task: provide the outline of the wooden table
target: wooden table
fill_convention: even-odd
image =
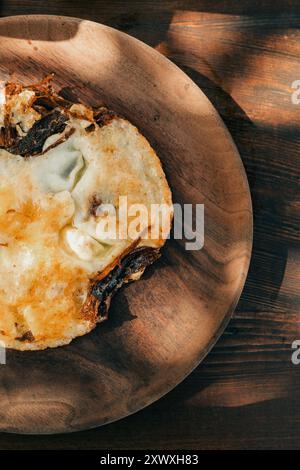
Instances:
[[[46,6],[45,2],[32,0],[1,0],[0,15],[44,13],[74,16],[91,19],[120,29],[146,42],[178,64],[205,92],[224,119],[239,149],[248,174],[254,205],[254,242],[253,257],[246,285],[234,317],[225,333],[203,363],[178,387],[158,402],[133,416],[96,430],[61,436],[28,436],[0,435],[0,449],[205,449],[300,448],[300,367],[291,363],[291,343],[300,336],[300,106],[292,103],[292,82],[300,78],[300,6],[297,1],[257,1],[145,0],[141,1],[103,0],[55,0]]]

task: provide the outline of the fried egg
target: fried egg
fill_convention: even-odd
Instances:
[[[170,229],[173,209],[170,190],[159,159],[147,140],[129,121],[103,108],[96,111],[78,103],[71,103],[56,95],[47,80],[39,84],[27,87],[17,84],[7,84],[6,99],[0,108],[0,339],[6,347],[22,350],[36,350],[68,344],[72,339],[90,332],[101,320],[106,319],[111,297],[124,282],[138,279],[147,265],[155,261]],[[124,208],[119,204],[125,198],[127,209],[141,205],[150,213],[152,206],[164,205],[168,221],[163,225],[159,216],[147,217],[135,222],[134,214],[127,211],[122,218],[120,213]],[[134,235],[128,235],[128,225],[135,223]],[[158,229],[153,236],[151,229],[155,222]]]

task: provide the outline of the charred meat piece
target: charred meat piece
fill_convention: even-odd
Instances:
[[[6,149],[11,153],[23,156],[24,157],[37,155],[42,152],[43,146],[48,137],[52,136],[54,134],[58,134],[64,131],[68,118],[69,117],[58,110],[54,110],[36,122],[28,132],[26,136],[18,141],[12,146]]]
[[[105,107],[101,107],[95,110],[94,111],[94,120],[99,127],[101,127],[108,124],[115,116],[116,118],[116,114],[114,111],[110,110]]]
[[[89,297],[83,310],[83,314],[91,315],[97,317],[99,323],[107,318],[111,299],[116,292],[123,284],[133,280],[134,274],[142,274],[145,268],[157,260],[160,256],[159,250],[151,247],[139,247],[122,258],[119,262],[102,280],[92,281]]]
[[[70,103],[61,98],[57,95],[42,95],[40,96],[36,95],[36,97],[32,106],[32,107],[42,115],[58,107],[59,106],[62,108],[66,108],[66,109],[72,105],[72,103]]]

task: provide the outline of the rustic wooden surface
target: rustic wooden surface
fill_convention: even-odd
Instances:
[[[300,266],[299,237],[300,205],[299,187],[300,167],[298,154],[300,138],[299,123],[300,107],[291,103],[291,83],[300,77],[300,19],[299,6],[296,1],[156,1],[108,2],[92,0],[88,3],[80,1],[52,1],[47,7],[37,1],[3,0],[0,5],[0,15],[40,13],[64,14],[92,19],[115,27],[143,40],[165,54],[181,67],[205,92],[221,114],[235,139],[247,170],[254,204],[254,253],[248,279],[233,321],[206,360],[175,390],[150,407],[126,419],[103,428],[71,435],[46,437],[0,435],[0,448],[66,448],[70,449],[189,448],[300,448],[300,368],[291,364],[291,341],[300,338],[299,312],[300,308],[299,272]]]

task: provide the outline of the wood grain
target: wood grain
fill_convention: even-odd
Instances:
[[[23,353],[8,350],[6,365],[0,368],[0,430],[21,433],[53,433],[77,431],[105,424],[133,413],[156,400],[169,391],[191,372],[206,354],[226,325],[239,298],[248,269],[252,243],[252,210],[248,185],[240,157],[227,130],[207,98],[185,74],[151,48],[111,28],[87,21],[55,16],[22,16],[2,19],[0,23],[0,77],[11,75],[27,84],[54,71],[56,87],[76,87],[80,98],[88,104],[98,105],[103,102],[138,126],[160,155],[176,204],[205,204],[205,243],[202,250],[189,251],[185,249],[186,240],[170,240],[156,269],[149,270],[147,278],[123,290],[124,300],[119,296],[115,299],[111,313],[111,320],[65,347],[44,351]]]
[[[36,0],[2,0],[0,8],[1,15],[37,13],[66,14],[95,20],[121,29],[155,47],[174,61],[202,88],[221,114],[235,140],[247,170],[254,207],[254,244],[253,257],[246,285],[235,315],[225,333],[203,363],[178,387],[157,403],[129,418],[96,430],[60,437],[24,437],[1,435],[0,442],[1,448],[120,448],[124,449],[139,448],[299,448],[300,421],[300,390],[299,367],[291,364],[291,342],[299,337],[300,284],[299,265],[299,107],[291,103],[291,82],[300,78],[299,54],[300,34],[299,3],[293,0],[285,1],[222,0],[216,1],[187,0],[177,1],[92,1],[88,10],[85,2],[53,1],[48,5]]]

